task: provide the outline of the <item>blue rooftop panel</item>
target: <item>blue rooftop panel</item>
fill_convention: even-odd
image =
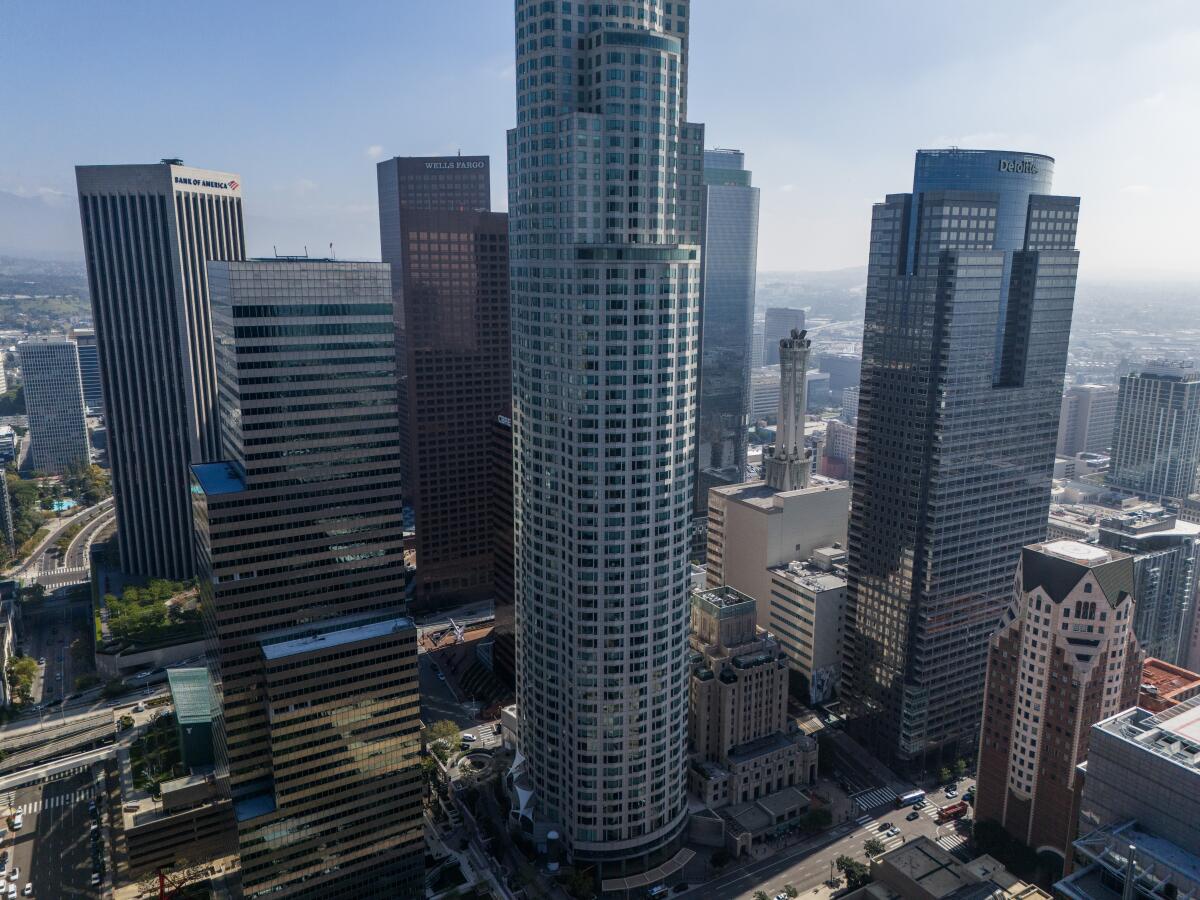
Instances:
[[[223,495],[245,491],[245,484],[237,470],[230,462],[216,462],[206,464],[192,465],[191,470],[200,490],[207,496]]]

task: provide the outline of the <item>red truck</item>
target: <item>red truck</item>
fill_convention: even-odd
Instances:
[[[964,801],[960,801],[955,803],[939,808],[937,815],[938,822],[946,822],[963,817],[969,809],[968,804]]]

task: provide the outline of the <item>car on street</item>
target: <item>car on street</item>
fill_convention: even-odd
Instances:
[[[20,868],[15,865],[9,873],[8,877],[10,881],[17,881],[19,877],[20,873]]]
[[[888,837],[894,837],[900,834],[900,828],[892,827],[887,830],[886,835]]]
[[[44,656],[43,657],[39,657],[38,661],[38,665],[43,666],[47,665],[46,664],[46,660]]]
[[[906,821],[914,821],[920,818],[920,813],[914,810],[909,813],[906,817]]]
[[[915,811],[918,811],[922,809],[926,806],[926,800],[920,800],[913,804],[911,808]]]
[[[153,674],[152,670],[145,670],[134,675],[133,678],[136,679],[140,679],[148,677]]]
[[[17,896],[17,890],[16,885],[9,885],[6,896],[7,900],[16,900]]]
[[[21,894],[26,897],[33,896],[33,886],[31,882],[27,882]]]
[[[947,788],[945,792],[945,797],[952,799],[958,796],[957,790],[954,788]]]
[[[462,734],[462,740],[469,743],[477,741],[478,739],[476,735],[467,731]]]
[[[894,824],[889,821],[886,821],[879,824],[878,829],[880,831],[886,831],[892,828]]]
[[[14,831],[22,828],[23,824],[23,813],[16,813],[13,818],[13,822],[12,827]]]

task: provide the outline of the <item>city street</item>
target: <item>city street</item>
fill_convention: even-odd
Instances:
[[[464,729],[478,725],[474,712],[468,705],[459,702],[446,681],[438,678],[434,671],[432,660],[428,653],[418,653],[418,662],[421,708],[421,718],[427,725],[439,720],[450,719]]]
[[[62,698],[75,692],[74,677],[93,670],[87,658],[73,659],[70,648],[74,639],[80,639],[81,645],[90,648],[89,629],[91,625],[90,605],[80,602],[69,602],[59,595],[25,612],[23,653],[36,660],[45,660],[44,665],[40,665],[33,687],[34,704],[38,705]],[[40,711],[39,715],[44,718],[64,715],[63,707],[53,707]]]
[[[21,812],[24,819],[22,828],[5,836],[4,847],[10,854],[8,867],[19,866],[18,891],[29,881],[33,884],[35,898],[87,898],[99,896],[90,884],[92,870],[89,849],[90,818],[88,804],[95,796],[91,766],[82,766],[68,776],[57,778],[46,783],[0,794],[0,807],[6,811]]]
[[[77,523],[87,523],[103,527],[103,520],[110,520],[114,514],[112,510],[112,498],[107,498],[95,506],[78,512],[74,515],[56,519],[51,523],[49,532],[38,544],[23,563],[10,571],[4,577],[19,578],[28,581],[40,581],[44,569],[46,578],[53,578],[53,570],[59,567],[48,558],[53,555],[45,552],[56,543],[62,531]],[[67,558],[71,558],[71,550],[80,546],[86,546],[86,536],[94,531],[89,527],[84,527],[79,534],[84,537],[84,543],[80,545],[74,540],[68,551]],[[77,550],[75,558],[79,559]],[[86,559],[82,564],[86,565]]]
[[[918,836],[926,836],[953,852],[966,845],[970,819],[960,820],[961,825],[939,825],[936,820],[937,808],[956,801],[946,798],[942,789],[929,794],[927,804],[914,822],[905,819],[912,810],[908,807],[897,809],[893,805],[881,805],[869,812],[824,834],[800,842],[768,858],[751,862],[728,870],[709,882],[695,886],[697,895],[750,900],[756,891],[762,890],[772,897],[783,890],[784,884],[791,884],[803,894],[821,886],[830,877],[831,867],[837,857],[843,854],[867,862],[863,844],[868,838],[878,838],[890,850]],[[885,837],[885,821],[899,829],[899,834],[890,838]],[[974,782],[965,778],[959,785],[960,796]]]

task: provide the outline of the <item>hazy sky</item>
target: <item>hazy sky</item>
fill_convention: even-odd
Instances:
[[[762,193],[759,269],[828,269],[865,264],[870,203],[910,188],[915,148],[950,145],[1036,151],[1057,157],[1055,191],[1083,196],[1079,240],[1084,275],[1200,275],[1196,214],[1200,201],[1200,3],[1190,0],[926,2],[922,0],[828,3],[803,0],[693,0],[689,118],[707,124],[707,146],[741,147]],[[74,164],[153,161],[165,156],[242,175],[251,252],[324,251],[331,240],[340,256],[378,257],[374,161],[384,156],[462,152],[492,155],[494,206],[504,208],[504,131],[514,123],[512,6],[510,0],[247,0],[191,3],[0,0],[0,191],[35,196],[65,209],[74,203]]]

